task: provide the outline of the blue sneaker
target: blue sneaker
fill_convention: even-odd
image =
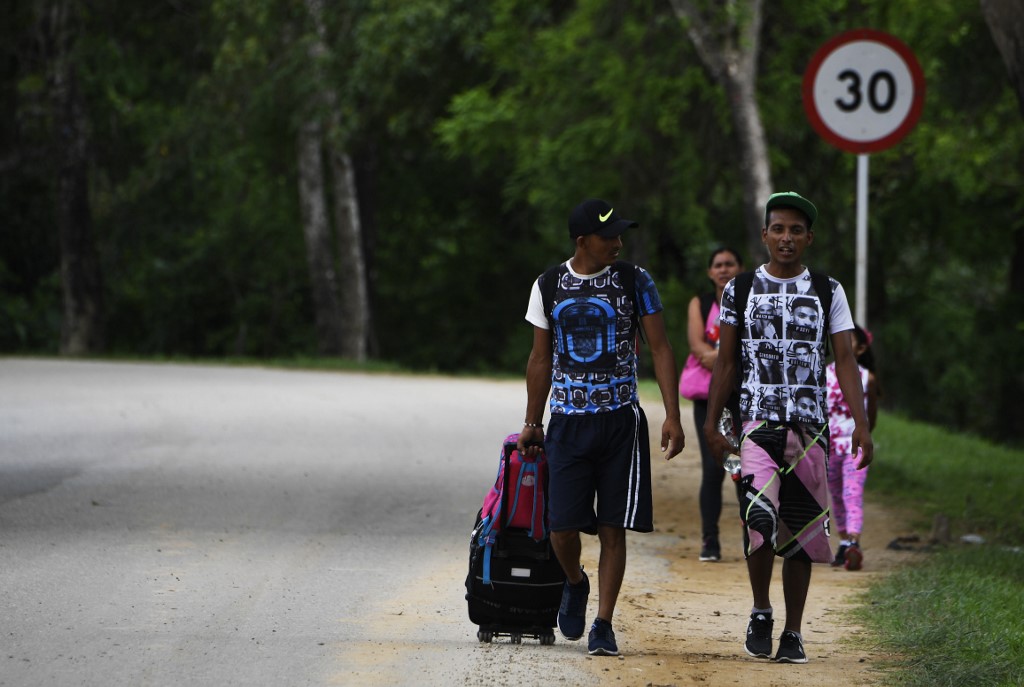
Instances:
[[[615,639],[615,635],[610,622],[597,618],[594,622],[591,628],[588,639],[588,649],[589,655],[596,656],[618,656],[619,654]]]
[[[567,579],[564,586],[562,598],[557,618],[559,628],[564,637],[569,640],[577,640],[581,638],[585,629],[586,608],[590,589],[588,578],[581,566],[582,579],[577,585],[570,585]]]

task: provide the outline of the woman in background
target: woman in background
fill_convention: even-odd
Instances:
[[[709,258],[707,275],[715,291],[691,298],[688,309],[687,332],[690,351],[708,371],[713,370],[718,353],[719,321],[719,308],[724,288],[742,269],[742,259],[736,251],[730,248],[723,247],[715,250]],[[699,557],[700,561],[719,561],[721,557],[718,523],[722,507],[722,484],[725,472],[710,451],[702,430],[707,414],[707,389],[702,397],[693,399],[693,412],[702,463],[702,477],[699,494],[699,499],[702,525],[702,546]]]
[[[828,484],[832,503],[831,510],[832,522],[839,534],[840,544],[833,562],[834,567],[842,566],[852,571],[861,569],[864,556],[858,542],[863,529],[863,494],[868,468],[857,469],[860,456],[851,454],[851,438],[854,422],[839,386],[833,361],[826,369],[827,404],[829,417],[830,447],[828,467]],[[879,391],[871,345],[873,336],[866,330],[855,324],[852,335],[864,396],[865,407],[871,431],[875,429]]]

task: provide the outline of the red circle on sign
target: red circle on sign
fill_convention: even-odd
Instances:
[[[827,141],[841,150],[857,154],[877,152],[893,146],[913,129],[921,115],[924,103],[925,79],[919,63],[910,48],[897,38],[887,33],[871,29],[854,29],[835,36],[820,47],[813,56],[804,74],[802,85],[802,93],[805,112],[813,128]],[[859,41],[871,41],[883,44],[898,54],[906,66],[914,85],[913,99],[907,115],[895,130],[881,138],[869,141],[852,140],[839,134],[827,125],[817,109],[814,97],[814,88],[819,69],[830,54],[843,45]]]

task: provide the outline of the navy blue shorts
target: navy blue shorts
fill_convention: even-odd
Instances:
[[[620,527],[640,532],[653,531],[653,517],[649,436],[646,416],[639,405],[630,405],[611,412],[585,415],[551,415],[545,442],[549,471],[549,528],[554,531],[578,530],[595,534],[598,524]]]

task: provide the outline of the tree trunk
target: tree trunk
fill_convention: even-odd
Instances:
[[[300,182],[310,269],[330,277],[314,275],[314,300],[322,349],[358,361],[366,360],[370,325],[367,280],[356,181],[351,158],[346,150],[339,113],[337,91],[328,85],[331,81],[323,67],[331,61],[322,0],[306,0],[305,5],[315,34],[308,54],[317,89],[309,104],[310,117],[300,134],[300,157],[308,173],[307,182]],[[322,160],[324,154],[329,161],[334,205],[334,221],[338,246],[337,258],[331,247],[332,234],[326,206],[327,188]]]
[[[59,235],[63,312],[61,330],[60,353],[67,355],[84,355],[101,351],[105,340],[101,272],[94,242],[93,225],[88,193],[88,171],[89,129],[85,103],[78,85],[77,76],[71,52],[75,39],[70,2],[56,2],[46,8],[43,34],[51,69],[50,94],[54,114],[57,169],[57,220]]]
[[[773,189],[765,136],[756,99],[757,63],[762,16],[762,0],[727,0],[702,5],[707,9],[702,10],[691,0],[670,0],[675,13],[684,24],[700,58],[715,80],[725,91],[739,144],[749,264],[756,266],[767,258],[761,239],[764,204]]]
[[[379,356],[380,348],[375,325],[375,286],[373,270],[375,263],[375,250],[377,239],[377,227],[375,209],[371,201],[376,197],[375,187],[378,168],[377,146],[371,143],[367,145],[361,145],[360,151],[352,156],[354,176],[358,180],[355,189],[357,193],[361,237],[365,270],[364,276],[367,292],[367,356],[371,358]]]
[[[322,157],[323,138],[321,125],[317,119],[310,119],[300,126],[298,136],[298,176],[300,209],[303,225],[319,353],[326,355],[343,355],[341,330],[342,323],[337,293],[337,281],[331,245],[331,235],[325,197],[324,167]]]
[[[981,8],[994,40],[1006,66],[1011,87],[1014,89],[1023,118],[1024,116],[1024,7],[1019,0],[981,0]],[[1011,261],[1009,292],[1013,294],[1024,294],[1024,225],[1018,217],[1014,237],[1014,249]]]
[[[772,191],[771,172],[769,166],[766,139],[756,100],[756,74],[751,74],[749,79],[741,72],[725,86],[733,104],[732,116],[740,142],[740,159],[744,188],[744,204],[747,232],[747,251],[752,269],[768,259],[767,253],[761,239],[761,230],[764,224],[764,205]]]
[[[341,314],[346,325],[342,338],[344,356],[363,362],[366,358],[369,327],[369,304],[362,234],[354,170],[351,156],[332,147],[330,158],[332,163],[332,173],[334,184],[335,218],[339,242],[339,262],[341,278]]]
[[[980,0],[980,6],[996,46],[1002,57],[1007,70],[1010,84],[1016,95],[1022,116],[1024,116],[1024,7],[1019,0]],[[999,401],[996,406],[998,416],[996,425],[1007,440],[1012,439],[1016,422],[1024,411],[1024,373],[1018,352],[1014,359],[1013,351],[1019,350],[1015,345],[1012,349],[1008,368],[1014,372],[1002,376],[999,391]],[[1018,216],[1015,221],[1012,239],[1007,302],[1004,311],[1007,322],[1019,322],[1019,314],[1024,306],[1024,221]],[[1012,338],[1020,334],[1011,330],[1008,334]]]
[[[1022,115],[1024,117],[1024,7],[1019,0],[981,0],[980,6],[993,38],[994,42],[1002,57],[1007,69],[1011,86],[1015,92]]]

